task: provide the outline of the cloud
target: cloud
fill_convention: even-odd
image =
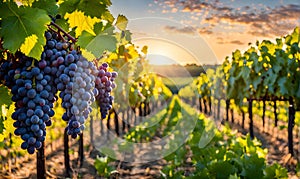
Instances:
[[[241,45],[245,45],[245,43],[240,40],[232,40],[228,41],[221,37],[217,37],[216,40],[217,38],[217,43],[220,44],[230,44]]]
[[[238,40],[233,40],[228,43],[239,45],[244,45],[244,43],[242,41]]]
[[[198,31],[200,35],[208,35],[213,34],[213,30],[210,28],[205,27],[201,28],[198,28]]]
[[[191,35],[195,35],[197,33],[197,29],[191,26],[186,26],[182,28],[177,27],[173,26],[165,26],[164,29],[165,30],[169,32],[176,33],[186,34]]]
[[[198,31],[201,34],[211,34],[217,31],[222,31],[226,30],[224,24],[228,24],[233,25],[233,28],[239,28],[242,24],[246,30],[242,33],[249,34],[255,36],[271,37],[276,36],[282,36],[290,32],[295,27],[300,25],[300,4],[284,4],[276,6],[270,7],[266,3],[262,4],[257,4],[252,6],[246,5],[237,7],[229,4],[225,4],[218,0],[207,1],[193,0],[187,0],[183,1],[177,0],[169,0],[165,1],[159,0],[164,6],[163,10],[167,10],[167,8],[170,13],[175,6],[177,11],[173,10],[175,12],[197,14],[201,13],[201,16],[198,15],[196,16],[191,15],[193,21],[199,21],[199,26],[212,27],[208,29],[203,29],[199,28]],[[219,27],[217,28],[211,28],[213,27]]]

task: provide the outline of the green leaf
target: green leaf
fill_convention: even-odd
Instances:
[[[0,31],[0,35],[3,39],[4,42],[3,45],[4,48],[10,50],[13,54],[19,49],[24,42],[26,38],[32,35],[37,35],[37,40],[34,46],[29,54],[25,54],[36,59],[40,59],[40,56],[43,50],[43,47],[45,43],[44,33],[46,30],[46,24],[50,23],[50,19],[46,12],[46,11],[40,9],[28,7],[23,6],[19,7],[13,2],[9,2],[3,3],[3,1],[0,5],[0,14],[2,18],[2,24]]]
[[[114,17],[108,9],[107,11],[103,12],[101,18],[102,19],[106,20],[111,24],[114,22],[115,18]]]
[[[107,6],[111,4],[111,2],[110,1],[94,0],[67,0],[69,1],[64,1],[60,6],[59,10],[63,17],[66,13],[70,13],[76,11],[74,10],[78,10],[84,12],[84,14],[92,17],[96,17],[101,18],[103,12],[106,12]]]
[[[126,30],[128,23],[128,19],[123,15],[119,15],[117,18],[116,25],[118,29],[122,31]]]
[[[100,57],[104,51],[115,51],[116,49],[116,47],[117,41],[115,37],[111,35],[101,34],[94,36],[89,33],[84,31],[80,37],[78,39],[78,44],[83,48],[90,52],[97,57]]]
[[[212,163],[212,166],[209,166],[210,171],[211,173],[216,175],[216,178],[227,178],[232,174],[234,174],[237,170],[234,165],[231,164],[227,161],[219,161],[215,163]]]
[[[298,43],[300,40],[300,38],[299,27],[296,27],[293,32],[293,33],[285,37],[285,43],[288,45],[292,45],[294,43]]]
[[[2,85],[0,85],[0,95],[1,93],[0,108],[2,105],[6,105],[8,106],[12,104],[11,96],[12,98],[12,96],[7,87],[6,87]],[[1,112],[1,107],[0,110]]]
[[[262,78],[261,80],[261,76],[257,76],[253,79],[252,77],[252,83],[254,90],[257,90],[258,89],[258,85],[261,84]]]
[[[126,31],[123,31],[125,39],[127,42],[131,42],[132,38],[131,37],[132,33],[128,30],[124,30]]]
[[[37,0],[39,1],[34,1],[32,5],[33,8],[37,8],[42,9],[46,11],[47,11],[48,14],[53,16],[55,17],[58,11],[58,6],[56,4],[56,0]]]
[[[245,176],[247,178],[263,178],[263,170],[265,167],[265,162],[264,158],[259,158],[256,154],[248,156],[249,155],[245,154],[244,153],[243,164],[244,165],[241,174],[241,176]]]
[[[287,81],[287,77],[281,77],[280,79],[279,77],[278,84],[280,87],[280,92],[283,96],[288,95],[288,91],[286,83]]]
[[[268,179],[275,178],[279,179],[284,178],[288,178],[288,174],[287,169],[280,166],[279,164],[275,163],[270,166],[268,166],[265,170],[265,176],[264,178]]]

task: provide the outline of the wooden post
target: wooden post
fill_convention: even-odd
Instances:
[[[242,127],[244,130],[245,118],[245,113],[243,109],[241,109],[242,115]]]
[[[79,152],[78,150],[79,156],[79,166],[82,167],[83,166],[84,154],[84,148],[83,137],[83,133],[79,134],[80,139],[79,137]]]
[[[278,121],[277,110],[277,102],[278,101],[274,100],[274,113],[275,123],[275,127],[279,126],[278,125]]]
[[[204,109],[204,113],[207,114],[208,114],[207,106],[206,101],[205,97],[204,99],[203,97]]]
[[[69,144],[68,146],[69,141],[69,137],[67,133],[67,127],[64,132],[64,156],[65,172],[65,177],[66,177],[70,178],[71,176],[72,170],[70,166],[69,148]]]
[[[226,99],[226,121],[229,121],[229,110],[230,100],[228,99]]]
[[[93,126],[93,117],[91,114],[90,119],[90,136],[91,144],[94,148],[94,142],[93,135],[94,137]]]
[[[263,130],[264,132],[265,124],[265,117],[266,105],[266,101],[264,97],[263,100],[263,111],[262,118],[263,126]]]
[[[200,97],[198,98],[199,104],[199,108],[200,112],[203,112],[202,103],[202,101]]]
[[[38,148],[37,155],[37,164],[36,162],[37,166],[36,165],[37,172],[37,179],[46,179],[45,159],[44,148],[44,144],[45,144],[43,141],[42,146],[39,150]]]
[[[130,111],[131,108],[127,108],[126,113],[127,111],[127,129],[129,130],[131,127],[131,123],[130,125],[131,120]]]
[[[142,117],[143,115],[143,111],[142,104],[144,103],[140,103],[139,106],[139,116]]]
[[[249,124],[249,130],[251,139],[254,139],[253,123],[252,105],[253,103],[252,99],[249,99],[248,103],[249,102],[248,110],[249,114],[249,121],[250,119]]]
[[[114,116],[115,130],[117,136],[120,136],[120,133],[119,130],[120,132],[119,127],[118,117],[116,112],[114,108],[113,110]]]
[[[293,99],[290,96],[289,103],[289,110],[288,127],[288,146],[289,152],[292,156],[294,155],[293,148],[293,129],[295,122],[294,124],[295,115],[295,111]]]

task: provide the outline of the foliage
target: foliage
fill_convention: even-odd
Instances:
[[[175,96],[170,103],[168,107],[145,121],[129,131],[126,136],[126,140],[133,142],[151,142],[158,133],[162,137],[171,133],[176,135],[177,130],[175,126],[180,125],[180,121],[186,121],[187,125],[193,125],[193,129],[190,131],[188,139],[181,146],[177,146],[176,150],[163,158],[168,162],[166,166],[162,168],[161,173],[164,178],[181,178],[185,177],[190,178],[231,178],[235,176],[243,178],[272,178],[275,176],[278,178],[287,178],[287,170],[276,163],[270,166],[266,162],[267,149],[261,148],[261,144],[257,139],[251,140],[250,136],[237,136],[236,131],[231,131],[227,125],[219,130],[215,126],[214,122],[202,115],[194,115],[192,107],[182,102]],[[187,175],[184,167],[192,167],[194,171]],[[194,118],[193,123],[188,122],[187,118]],[[175,137],[174,141],[169,142],[171,145],[179,137]],[[187,157],[191,157],[191,162],[187,162]]]
[[[109,177],[114,170],[115,172],[115,167],[111,166],[112,165],[108,164],[114,160],[106,156],[102,157],[97,156],[97,157],[94,163],[94,166],[97,171],[98,175],[104,177]]]

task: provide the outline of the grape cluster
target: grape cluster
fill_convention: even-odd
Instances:
[[[112,108],[112,104],[114,99],[112,95],[111,94],[112,88],[113,90],[116,86],[116,83],[115,85],[114,81],[118,74],[116,73],[118,72],[109,72],[108,69],[109,65],[107,63],[103,63],[98,69],[98,74],[95,82],[96,88],[98,91],[98,95],[96,95],[96,100],[98,104],[100,107],[101,118],[103,119],[106,118],[107,115],[109,110]]]
[[[66,63],[63,71],[58,70],[58,81],[57,88],[61,91],[60,96],[62,99],[62,107],[66,109],[66,111],[62,117],[63,120],[68,121],[67,130],[67,134],[72,136],[72,138],[76,138],[78,134],[82,133],[85,127],[84,124],[89,115],[92,110],[91,105],[95,100],[94,93],[98,91],[94,91],[95,85],[94,83],[97,70],[93,63],[89,62],[84,58],[81,55],[77,54],[79,58],[70,63],[70,61]],[[76,55],[73,50],[74,55],[72,53],[65,58],[65,62],[66,61]]]
[[[64,95],[64,99],[72,105],[71,109],[69,112],[69,117],[67,114],[67,118],[69,118],[67,129],[68,134],[72,136],[72,138],[76,138],[78,134],[82,133],[85,127],[84,123],[92,110],[91,105],[95,100],[95,94],[99,93],[95,87],[95,83],[94,83],[97,73],[97,69],[92,62],[88,62],[85,58],[81,58],[75,63],[71,64],[72,71],[75,69],[74,77],[72,74],[70,80],[71,80],[72,88],[71,95]]]
[[[67,133],[73,137],[71,138],[75,138],[85,129],[84,123],[92,109],[90,106],[95,99],[94,94],[98,92],[94,90],[95,86],[94,81],[97,74],[97,69],[92,62],[88,62],[85,58],[84,59],[78,50],[73,50],[72,45],[65,42],[60,42],[58,38],[53,32],[52,36],[50,33],[46,34],[47,44],[47,48],[45,51],[45,58],[51,61],[52,69],[51,67],[52,74],[56,77],[54,82],[55,82],[56,87],[60,92],[59,96],[62,100],[62,107],[66,110],[62,117],[62,119],[68,122],[67,129]]]
[[[53,103],[56,99],[56,89],[52,87],[53,85],[53,79],[49,72],[45,71],[44,65],[42,61],[39,62],[33,59],[27,57],[23,55],[19,60],[25,63],[21,67],[14,70],[14,76],[13,78],[15,81],[11,89],[13,95],[11,100],[15,102],[15,111],[12,115],[12,117],[15,121],[13,125],[16,129],[15,131],[15,135],[20,135],[24,142],[20,145],[22,149],[27,149],[29,154],[32,154],[36,151],[34,150],[42,147],[42,143],[45,139],[46,133],[46,126],[50,126],[51,122],[50,118],[54,115],[53,107]]]
[[[84,123],[92,110],[91,105],[96,99],[101,108],[101,114],[105,117],[112,104],[113,98],[110,93],[115,86],[113,81],[117,75],[116,71],[111,73],[107,71],[108,66],[105,62],[99,69],[92,63],[83,58],[79,50],[75,50],[72,44],[65,40],[55,32],[47,31],[45,34],[46,44],[42,53],[40,61],[27,57],[19,51],[13,55],[8,53],[7,59],[0,58],[0,83],[10,88],[13,95],[11,100],[15,102],[15,112],[11,115],[14,120],[15,135],[21,136],[24,142],[20,145],[22,149],[26,149],[28,153],[33,154],[35,150],[41,148],[45,139],[46,133],[46,126],[50,126],[52,122],[50,118],[54,116],[53,105],[58,98],[56,95],[59,91],[59,96],[62,100],[62,107],[66,110],[61,119],[67,121],[67,134],[75,138],[83,131],[85,127]]]

